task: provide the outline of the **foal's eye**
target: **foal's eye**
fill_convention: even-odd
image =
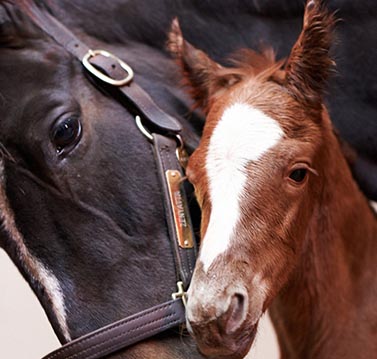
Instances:
[[[52,142],[55,147],[57,153],[60,154],[66,153],[73,149],[76,144],[80,138],[81,134],[81,124],[79,118],[76,116],[71,116],[69,117],[64,117],[55,122],[52,128],[50,136]]]
[[[299,168],[294,170],[290,173],[289,178],[298,183],[301,183],[305,178],[307,174],[307,169],[303,168]]]

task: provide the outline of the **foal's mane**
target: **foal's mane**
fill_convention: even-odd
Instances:
[[[217,65],[212,67],[213,71],[212,76],[208,77],[205,81],[210,89],[204,97],[201,87],[190,86],[193,79],[186,75],[183,80],[183,85],[188,87],[194,102],[194,108],[202,108],[207,112],[211,104],[217,96],[223,93],[228,88],[244,80],[251,79],[261,82],[271,81],[279,84],[283,84],[285,77],[285,72],[283,68],[286,59],[275,61],[275,53],[271,47],[266,47],[259,52],[246,48],[241,49],[232,54],[226,61],[230,65],[224,66]],[[206,96],[208,100],[203,100]]]
[[[258,52],[251,49],[245,48],[239,50],[234,53],[228,58],[228,62],[233,66],[229,67],[224,67],[219,70],[218,74],[224,76],[233,74],[238,75],[241,77],[254,77],[261,81],[266,81],[270,79],[279,82],[282,80],[283,72],[283,66],[285,62],[285,58],[277,61],[274,50],[270,47],[264,47]]]

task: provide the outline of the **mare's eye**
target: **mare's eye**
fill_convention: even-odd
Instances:
[[[60,119],[54,124],[52,128],[50,137],[53,144],[58,154],[66,153],[73,149],[76,144],[80,138],[81,134],[81,124],[78,117],[74,116],[64,117]]]
[[[301,183],[306,177],[307,173],[307,169],[303,168],[299,168],[294,170],[290,173],[289,178],[298,183]]]

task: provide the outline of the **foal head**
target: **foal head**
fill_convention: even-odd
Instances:
[[[187,318],[202,352],[208,356],[240,358],[244,356],[252,343],[259,318],[279,291],[288,281],[293,268],[297,265],[316,196],[321,187],[325,136],[331,132],[331,126],[322,103],[322,93],[332,62],[328,54],[331,40],[332,17],[316,1],[309,1],[306,7],[303,29],[284,67],[282,62],[275,62],[272,52],[266,50],[262,55],[243,50],[233,68],[225,68],[211,60],[207,55],[184,40],[177,22],[173,23],[169,46],[171,51],[176,54],[194,98],[206,113],[207,119],[201,143],[190,159],[187,175],[195,187],[197,197],[202,209],[202,243],[199,258],[189,292]]]

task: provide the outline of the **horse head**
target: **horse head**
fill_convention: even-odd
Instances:
[[[331,137],[332,129],[326,110],[322,104],[323,92],[332,63],[329,53],[334,18],[316,1],[309,1],[306,6],[303,29],[286,62],[275,61],[272,51],[267,48],[261,55],[245,49],[233,60],[235,67],[224,67],[210,59],[205,53],[184,40],[177,21],[173,22],[169,45],[183,71],[186,82],[196,103],[205,110],[207,117],[202,139],[199,146],[190,158],[187,175],[195,187],[197,197],[202,209],[201,246],[199,257],[188,295],[187,320],[202,352],[210,357],[223,358],[241,358],[246,354],[253,341],[259,319],[276,295],[287,283],[300,260],[313,210],[328,174],[324,169],[332,166],[326,162],[328,147],[323,143]]]
[[[42,304],[60,340],[64,343],[117,320],[168,300],[176,289],[176,273],[174,255],[167,237],[167,230],[160,179],[157,173],[156,162],[151,145],[135,124],[134,116],[112,97],[98,90],[84,74],[81,64],[59,44],[41,30],[17,4],[1,2],[0,67],[1,118],[0,124],[1,162],[1,243],[31,285]],[[166,53],[145,45],[130,44],[132,51],[121,45],[114,46],[89,36],[75,28],[75,32],[92,48],[106,48],[129,61],[137,74],[138,80],[146,86],[164,87],[165,91],[153,94],[160,106],[168,109],[171,114],[179,118],[187,108],[182,91],[169,92],[168,87],[174,88],[174,65]],[[190,339],[180,338],[178,329],[169,334],[132,348],[127,353],[128,357],[151,357],[151,352],[159,352],[162,357],[200,357]],[[198,135],[186,128],[183,137],[196,141]],[[140,63],[141,53],[146,58]]]

